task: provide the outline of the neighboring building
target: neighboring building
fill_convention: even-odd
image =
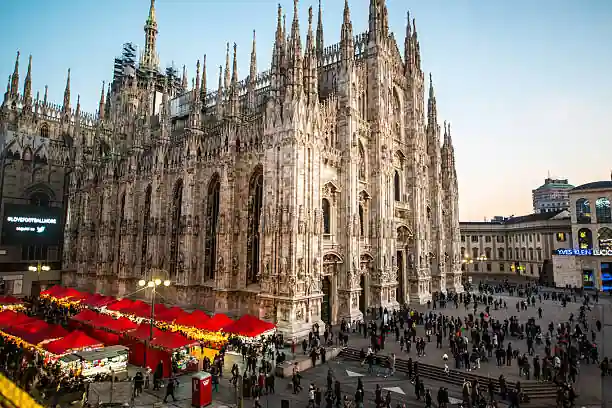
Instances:
[[[574,186],[569,184],[567,179],[553,179],[549,177],[545,179],[544,184],[532,191],[533,203],[533,208],[535,213],[540,213],[551,212],[555,213],[564,210],[570,210],[569,192]]]
[[[386,1],[370,1],[368,31],[354,35],[347,4],[339,44],[324,47],[321,9],[314,34],[310,11],[306,41],[303,49],[297,14],[286,32],[280,7],[271,67],[258,74],[254,40],[249,75],[239,82],[235,46],[232,60],[228,49],[224,72],[220,72],[218,91],[208,86],[206,65],[197,64],[193,88],[183,69],[183,78],[177,81],[173,71],[160,72],[156,50],[157,26],[153,1],[145,26],[146,42],[139,64],[135,63],[135,47],[127,45],[116,62],[115,77],[108,93],[103,91],[95,121],[70,110],[70,83],[60,117],[73,139],[74,165],[65,238],[63,283],[82,289],[121,296],[135,292],[139,279],[157,277],[173,281],[162,297],[167,303],[196,304],[214,312],[249,313],[274,321],[287,336],[308,334],[315,322],[359,319],[367,307],[397,308],[400,302],[423,303],[436,291],[462,291],[457,179],[450,126],[439,127],[434,89],[430,84],[427,113],[423,110],[426,88],[415,26],[408,24],[403,59],[389,27]],[[18,109],[31,101],[11,92],[4,104]]]
[[[485,222],[461,222],[461,251],[464,255],[462,269],[469,275],[500,277],[511,275],[519,275],[531,278],[538,278],[544,283],[552,284],[551,256],[556,249],[570,247],[572,230],[570,222],[570,215],[567,210],[554,213],[548,212],[508,218]]]
[[[569,195],[572,208],[572,246],[567,251],[558,251],[554,259],[556,286],[574,285],[608,291],[612,290],[612,213],[610,205],[612,198],[612,181],[597,181],[578,186],[571,190]]]
[[[0,250],[0,294],[19,296],[37,295],[41,288],[60,282],[60,276],[63,242],[63,227],[65,215],[65,197],[68,193],[68,177],[72,164],[71,147],[72,111],[69,106],[62,110],[48,103],[46,89],[43,100],[32,98],[32,62],[30,57],[22,93],[20,93],[19,58],[18,53],[13,74],[9,82],[0,111],[0,202],[2,214]]]

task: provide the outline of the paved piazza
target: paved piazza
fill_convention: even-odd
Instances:
[[[330,361],[326,364],[303,372],[302,386],[306,389],[312,383],[325,390],[327,372],[330,368],[342,385],[342,392],[352,397],[356,391],[357,377],[361,377],[366,395],[366,407],[373,406],[375,388],[377,384],[391,391],[393,406],[399,402],[404,402],[407,406],[422,407],[423,403],[415,400],[413,386],[401,372],[390,378],[385,378],[367,374],[367,368],[357,363],[340,359]],[[551,321],[556,323],[567,320],[571,312],[578,318],[580,304],[571,302],[564,309],[559,303],[551,301],[536,302],[536,306],[524,311],[517,312],[515,307],[518,297],[501,296],[508,304],[508,310],[491,310],[492,318],[503,320],[517,315],[522,323],[533,316],[545,330]],[[596,405],[601,399],[601,379],[598,368],[594,365],[583,364],[576,388],[579,395],[578,406]],[[136,406],[143,407],[161,406],[186,407],[190,406],[191,393],[189,376],[184,376],[176,393],[178,402],[158,405],[164,394],[163,390],[159,392],[146,391],[137,401]],[[291,393],[288,379],[276,379],[276,395],[261,398],[262,407],[280,407],[281,399],[288,399],[292,408],[301,408],[307,406],[307,391],[302,391],[298,396]],[[435,365],[442,365],[442,355],[448,352],[447,348],[435,349],[435,339],[426,347],[426,356],[417,358],[414,346],[410,354],[400,352],[399,346],[394,337],[387,339],[383,353],[388,354],[394,352],[399,358],[406,359],[410,357],[417,361]],[[510,367],[497,367],[492,359],[489,363],[483,363],[480,369],[471,373],[497,378],[502,373],[511,381],[519,380],[517,364]],[[218,403],[212,407],[233,406],[236,401],[236,395],[229,383],[229,376],[221,381],[219,393],[213,395]],[[436,309],[436,313],[464,317],[473,310],[471,306],[466,310],[461,304],[459,308]],[[366,349],[370,341],[357,334],[350,334],[349,346]],[[424,378],[425,388],[430,388],[435,399],[437,391],[444,384]],[[241,357],[229,354],[226,360],[227,374],[235,361],[241,365]],[[511,339],[513,346],[521,351],[526,351],[526,341]],[[449,386],[450,398],[460,398],[460,389],[455,386]],[[596,307],[589,318],[594,321],[600,313]],[[537,307],[543,308],[543,319],[537,319]],[[254,405],[251,400],[245,400],[244,407],[249,408]],[[536,347],[536,354],[543,355],[543,346]],[[605,299],[601,301],[603,307],[609,307],[609,301]],[[417,337],[424,334],[421,326],[417,330]],[[427,311],[427,306],[420,306],[416,310]],[[598,344],[602,341],[599,333]]]

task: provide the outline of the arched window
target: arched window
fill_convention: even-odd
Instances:
[[[122,193],[120,201],[120,210],[118,224],[119,228],[117,234],[116,260],[119,262],[121,258],[122,244],[122,239],[124,234],[122,230],[122,227],[125,222],[125,212],[126,198],[125,193]]]
[[[591,223],[591,211],[590,204],[588,200],[584,198],[581,198],[576,201],[576,215],[577,223],[582,224],[586,224]]]
[[[43,123],[40,129],[40,134],[42,138],[49,138],[50,134],[49,127],[47,123]]]
[[[366,165],[365,152],[362,144],[359,141],[359,145],[358,147],[359,151],[358,176],[360,180],[365,180],[366,178]]]
[[[260,275],[260,229],[261,213],[263,205],[263,169],[259,167],[254,171],[249,184],[248,220],[247,255],[247,284],[258,283]]]
[[[587,228],[583,228],[578,231],[578,243],[579,249],[592,249],[593,245],[592,236],[591,230]]]
[[[34,193],[30,195],[29,202],[30,200],[30,205],[45,207],[48,207],[50,203],[50,198],[46,193],[42,192],[34,192]]]
[[[216,266],[217,254],[217,242],[218,224],[220,208],[220,181],[219,177],[216,173],[209,184],[207,192],[207,204],[206,223],[207,227],[206,234],[205,257],[205,268],[204,273],[205,279],[214,279]]]
[[[323,223],[323,233],[325,234],[329,234],[331,233],[330,214],[330,203],[329,202],[325,197],[322,201]]]
[[[148,241],[150,224],[152,193],[152,187],[149,183],[145,191],[145,196],[143,212],[143,231],[141,251],[141,271],[143,276],[146,271],[147,267],[147,259]]]
[[[397,169],[394,174],[394,195],[395,201],[401,201],[400,181],[399,171],[398,173]]]
[[[364,237],[364,213],[362,205],[360,204],[358,209],[359,223],[359,231],[360,237]]]
[[[465,247],[461,247],[460,250],[461,257],[467,257],[466,249]]]
[[[179,247],[180,227],[182,212],[183,180],[179,179],[176,183],[173,192],[171,211],[171,223],[170,246],[169,269],[171,278],[175,277],[179,271],[178,265],[180,249]]]
[[[504,248],[499,248],[498,251],[498,257],[501,261],[502,260],[505,258],[504,255]]]
[[[612,223],[612,215],[610,205],[610,200],[605,197],[601,197],[596,200],[596,217],[598,223]]]
[[[598,230],[598,245],[599,249],[611,250],[612,248],[612,229],[611,229],[607,227],[603,227]]]
[[[491,257],[492,253],[492,252],[491,248],[485,248],[485,258],[486,256],[487,260],[491,260],[492,256]]]

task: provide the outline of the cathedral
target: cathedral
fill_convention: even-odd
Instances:
[[[218,69],[218,84],[209,80],[206,57],[196,63],[194,79],[172,68],[161,70],[156,45],[158,30],[154,0],[151,0],[145,31],[145,45],[137,58],[135,46],[125,43],[122,56],[116,59],[113,81],[102,85],[98,113],[89,115],[71,107],[70,71],[61,107],[31,96],[31,88],[19,93],[17,64],[5,95],[3,120],[20,123],[22,115],[34,117],[21,132],[41,133],[63,145],[62,158],[70,169],[64,237],[62,284],[113,296],[139,296],[138,283],[140,279],[170,279],[171,286],[161,289],[164,302],[234,315],[249,313],[273,322],[288,336],[304,336],[314,323],[359,320],[368,308],[398,308],[400,304],[428,302],[434,292],[462,292],[457,178],[450,125],[439,126],[434,88],[430,78],[426,86],[416,26],[408,17],[402,54],[390,28],[385,0],[370,0],[367,32],[354,34],[349,5],[345,2],[340,43],[325,46],[321,3],[315,23],[312,8],[308,9],[306,39],[302,41],[296,0],[289,26],[279,4],[271,66],[258,71],[254,34],[248,76],[240,80],[237,68],[237,46],[228,44],[225,65]]]

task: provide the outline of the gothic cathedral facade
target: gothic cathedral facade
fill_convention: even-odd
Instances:
[[[254,36],[249,75],[243,80],[238,80],[236,46],[227,48],[225,68],[219,67],[218,87],[211,89],[207,82],[206,58],[196,64],[196,75],[189,85],[185,67],[181,75],[171,68],[161,72],[156,50],[157,26],[153,0],[145,26],[145,46],[136,64],[134,47],[126,44],[123,56],[115,61],[115,76],[107,91],[103,86],[97,115],[86,115],[70,108],[70,85],[68,80],[63,106],[27,102],[10,91],[8,105],[18,109],[26,104],[35,112],[49,111],[38,121],[53,126],[55,136],[69,142],[71,174],[62,279],[65,285],[122,297],[137,291],[138,280],[156,277],[173,281],[163,297],[167,302],[233,315],[247,313],[272,321],[287,335],[302,336],[316,323],[359,319],[368,307],[396,308],[403,303],[425,303],[435,292],[462,291],[457,179],[450,126],[439,127],[433,84],[429,84],[427,108],[425,104],[426,87],[415,24],[407,21],[403,58],[388,25],[388,11],[384,0],[370,0],[368,31],[354,35],[348,2],[345,6],[340,43],[324,46],[321,4],[316,25],[309,9],[307,37],[302,44],[296,0],[290,28],[279,5],[271,68],[258,73]]]

